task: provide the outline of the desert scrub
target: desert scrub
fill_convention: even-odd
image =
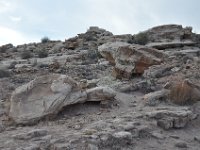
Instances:
[[[37,54],[39,58],[44,58],[48,56],[48,51],[46,50],[39,50],[38,49]]]
[[[134,36],[134,40],[133,40],[135,44],[146,45],[147,44],[149,39],[148,40],[148,36],[146,32],[141,32],[135,35]]]
[[[45,38],[44,36],[41,40],[42,43],[47,43],[51,40],[49,38],[45,36]]]
[[[32,55],[30,51],[26,51],[26,50],[21,53],[21,58],[24,59],[28,59],[32,57]]]
[[[0,78],[9,77],[10,77],[10,72],[3,69],[0,69]]]

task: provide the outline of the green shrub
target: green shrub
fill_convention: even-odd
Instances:
[[[9,77],[10,77],[10,72],[2,69],[0,69],[0,78]]]
[[[37,53],[39,58],[44,58],[48,56],[48,51],[46,50],[38,50]]]
[[[15,61],[13,61],[8,68],[9,69],[14,69],[16,64],[18,63]]]
[[[149,39],[148,40],[148,36],[146,32],[141,32],[135,35],[134,36],[134,42],[135,44],[146,45],[147,44]]]
[[[43,37],[41,40],[42,43],[46,43],[50,41],[51,40],[47,37]]]
[[[30,51],[23,51],[21,54],[21,58],[24,59],[28,59],[32,57],[32,55]]]

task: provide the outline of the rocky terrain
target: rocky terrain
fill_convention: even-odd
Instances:
[[[180,149],[187,150],[199,150],[200,142],[200,35],[192,32],[192,28],[179,25],[165,25],[152,28],[134,35],[129,34],[123,35],[114,35],[110,32],[97,27],[90,27],[86,33],[79,34],[75,37],[61,41],[52,41],[47,38],[42,39],[40,43],[33,43],[15,46],[11,44],[4,45],[0,47],[0,149],[3,150],[172,150]]]

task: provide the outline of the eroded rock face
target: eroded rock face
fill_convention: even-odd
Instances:
[[[97,42],[100,37],[105,37],[103,36],[107,37],[107,36],[109,37],[113,35],[112,33],[103,29],[96,27],[91,27],[86,31],[88,32],[81,34],[77,34],[79,35],[73,38],[71,38],[65,41],[65,45],[67,49],[71,49],[73,50],[78,48],[79,49],[93,49],[93,50],[97,48]]]
[[[196,118],[196,114],[195,114],[190,110],[186,107],[181,108],[173,107],[172,108],[156,110],[151,112],[147,112],[146,115],[151,118],[153,118],[157,120],[157,125],[162,128],[166,130],[168,129],[175,128],[182,128],[186,126],[190,121]]]
[[[48,116],[48,117],[56,115],[59,112],[65,107],[70,105],[79,103],[83,103],[87,101],[103,101],[114,100],[116,94],[111,88],[105,87],[98,87],[86,90],[86,91],[82,90],[78,83],[71,78],[65,75],[53,74],[51,75],[47,75],[39,77],[28,83],[22,86],[17,88],[12,94],[11,99],[11,103],[9,115],[14,121],[15,123],[20,124],[33,124],[35,123],[44,117]]]
[[[152,29],[147,30],[147,32],[149,39],[153,42],[168,42],[176,40],[180,41],[187,40],[191,40],[192,38],[193,33],[192,32],[192,28],[190,27],[183,28],[182,25],[170,24],[168,25],[163,25],[151,28]]]
[[[99,47],[98,49],[102,56],[107,59],[110,63],[114,65],[114,68],[113,75],[118,78],[130,78],[135,74],[143,74],[144,72],[149,66],[156,65],[160,64],[164,55],[163,53],[156,50],[157,49],[148,48],[143,46],[137,45],[131,45],[127,43],[119,42],[116,42],[112,43],[107,43]]]
[[[34,123],[39,120],[43,117],[57,114],[62,108],[68,105],[77,103],[81,103],[85,101],[86,101],[87,96],[85,92],[81,92],[76,82],[69,77],[68,77],[64,75],[52,74],[54,75],[48,75],[36,78],[36,79],[22,86],[17,88],[12,94],[11,99],[11,105],[9,115],[16,123],[20,123],[24,124],[29,123]]]
[[[149,93],[143,96],[145,97],[143,98],[146,104],[150,106],[154,106],[160,102],[158,101],[166,100],[169,93],[169,91],[165,89],[162,89],[162,90]]]
[[[116,97],[116,92],[111,89],[112,88],[106,87],[95,87],[97,88],[93,88],[86,91],[88,97],[87,101],[99,101],[110,100],[114,99],[115,95]]]
[[[152,47],[158,49],[177,48],[187,46],[193,46],[197,43],[195,42],[196,40],[195,35],[196,34],[192,33],[192,27],[186,27],[184,28],[180,25],[172,24],[168,24],[170,25],[164,25],[155,27],[148,30],[144,32],[148,37],[148,42],[147,46]]]

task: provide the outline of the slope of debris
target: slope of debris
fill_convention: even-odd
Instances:
[[[158,26],[136,34],[114,35],[110,32],[97,27],[90,27],[86,33],[79,34],[75,37],[62,41],[58,41],[44,40],[39,43],[33,43],[15,46],[11,44],[4,45],[0,47],[0,149],[5,150],[135,150],[156,150],[185,149],[198,150],[200,146],[200,118],[199,120],[200,109],[200,35],[193,33],[191,27],[184,28],[180,25],[173,25]]]

